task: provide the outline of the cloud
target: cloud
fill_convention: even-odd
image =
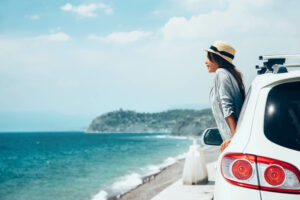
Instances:
[[[104,37],[92,35],[91,35],[87,38],[91,40],[96,40],[102,42],[109,43],[122,44],[126,44],[138,41],[144,39],[148,37],[152,34],[151,32],[137,31],[133,31],[129,32],[114,32]]]
[[[185,17],[174,17],[170,18],[164,26],[159,30],[165,40],[179,40],[177,39],[186,40],[191,40],[208,37],[215,37],[219,35],[223,35],[227,32],[232,32],[232,30],[238,31],[242,25],[238,19],[239,14],[228,12],[214,11],[209,13],[196,15],[189,18]],[[240,27],[234,27],[240,23]]]
[[[67,41],[71,39],[70,36],[65,33],[61,32],[57,33],[56,33],[45,35],[41,35],[36,38],[36,39],[40,40],[53,41]]]
[[[36,14],[34,15],[25,15],[26,18],[33,20],[38,20],[40,16]]]
[[[165,40],[197,40],[205,38],[230,37],[243,37],[252,34],[258,36],[263,32],[272,36],[278,34],[282,34],[282,32],[275,32],[270,30],[279,30],[286,31],[290,28],[295,29],[299,32],[299,27],[298,29],[294,27],[295,19],[286,17],[270,15],[266,12],[263,12],[264,8],[272,4],[271,0],[264,0],[260,2],[247,0],[243,1],[233,0],[230,1],[225,9],[215,9],[210,12],[198,14],[191,17],[172,17],[162,26],[159,32]],[[196,1],[203,1],[201,0],[193,0]]]
[[[61,10],[66,11],[74,12],[79,15],[83,17],[95,17],[99,15],[96,13],[98,10],[102,10],[106,15],[110,15],[113,14],[113,9],[109,6],[103,3],[99,3],[95,4],[96,3],[87,4],[83,4],[76,6],[73,5],[69,3],[68,3],[61,7],[60,8]]]
[[[181,57],[184,55],[188,57],[196,63],[199,60],[204,60],[199,63],[204,64],[205,58],[205,54],[203,50],[211,45],[214,40],[223,40],[228,42],[236,48],[237,52],[234,62],[244,75],[246,84],[248,87],[256,73],[252,66],[259,64],[257,59],[259,55],[282,54],[295,54],[298,50],[300,42],[299,38],[300,32],[300,27],[296,25],[299,20],[299,15],[295,9],[299,2],[294,1],[289,3],[285,2],[281,12],[287,15],[280,15],[275,11],[282,6],[279,2],[269,0],[255,1],[246,0],[242,1],[236,0],[228,0],[226,6],[221,8],[217,7],[203,12],[199,12],[190,17],[184,16],[170,17],[159,29],[157,34],[161,40],[161,44],[165,47],[165,52],[171,52],[179,46],[182,50],[182,55],[177,55],[172,57]],[[185,50],[194,56],[184,54]],[[197,55],[193,54],[195,50]],[[203,57],[199,57],[202,53]],[[168,54],[162,53],[166,56]]]

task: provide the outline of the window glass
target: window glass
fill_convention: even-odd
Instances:
[[[281,84],[272,88],[268,94],[265,112],[264,127],[264,132],[266,137],[271,141],[279,145],[292,149],[299,151],[300,149],[300,82],[293,82]]]

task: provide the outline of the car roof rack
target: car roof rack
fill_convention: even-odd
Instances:
[[[259,60],[263,60],[263,66],[256,65],[255,68],[257,69],[257,73],[258,75],[266,73],[284,73],[288,72],[287,68],[296,67],[300,67],[300,64],[285,64],[286,59],[300,59],[300,54],[296,54],[292,55],[265,55],[259,56]]]

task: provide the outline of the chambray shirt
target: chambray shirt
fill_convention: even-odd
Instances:
[[[233,135],[231,131],[228,123],[225,118],[233,114],[236,124],[238,119],[241,109],[243,102],[243,98],[236,80],[230,72],[223,68],[217,68],[216,73],[213,86],[210,93],[210,102],[212,107],[212,111],[215,118],[216,123],[223,140],[225,140],[232,137]]]

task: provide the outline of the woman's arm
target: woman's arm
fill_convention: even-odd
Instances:
[[[227,117],[226,116],[226,121],[227,121],[230,127],[230,129],[233,135],[235,134],[236,123],[235,122],[234,117],[235,116],[231,115]]]
[[[220,101],[220,104],[222,109],[222,113],[225,119],[229,126],[232,135],[234,135],[235,131],[236,124],[234,118],[234,98],[233,93],[234,95],[232,83],[230,77],[228,73],[225,69],[219,69],[221,70],[217,70],[216,79],[216,84]],[[229,138],[222,143],[221,148],[221,152],[227,147],[231,140],[231,138]]]
[[[234,116],[233,115],[229,115],[231,116],[226,117],[226,121],[227,121],[230,127],[232,133],[234,136],[235,132],[236,124],[234,120]],[[230,138],[226,140],[222,143],[220,149],[222,153],[227,146],[228,146],[231,141],[232,138]]]

